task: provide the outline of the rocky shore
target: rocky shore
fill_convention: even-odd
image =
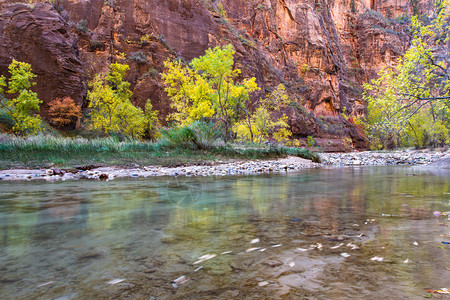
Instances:
[[[406,165],[427,165],[440,160],[445,159],[450,157],[450,150],[442,151],[418,150],[400,150],[402,151],[382,152],[367,151],[365,152],[339,153],[321,153],[320,157],[323,165],[342,166],[383,166]]]
[[[308,160],[296,157],[289,157],[284,159],[264,161],[242,161],[226,163],[217,162],[202,166],[163,167],[153,166],[146,166],[131,168],[86,166],[78,168],[66,169],[60,169],[56,168],[33,170],[18,169],[14,170],[0,170],[0,180],[6,181],[15,180],[45,180],[49,181],[86,179],[109,180],[126,177],[137,178],[160,176],[213,176],[266,174],[290,172],[308,168],[316,168],[322,166],[382,166],[405,165],[428,165],[443,168],[449,168],[450,151],[403,150],[390,152],[372,152],[334,153],[320,153],[322,164],[314,163]]]
[[[148,166],[132,168],[106,167],[94,167],[83,170],[87,168],[61,169],[56,168],[35,170],[4,170],[0,171],[0,180],[45,180],[50,181],[88,179],[109,180],[126,177],[141,178],[159,176],[214,176],[264,174],[289,172],[307,168],[319,167],[321,165],[298,157],[289,157],[284,159],[265,161],[245,161],[226,163],[215,163],[211,165],[203,166],[187,166],[170,168],[166,167]]]

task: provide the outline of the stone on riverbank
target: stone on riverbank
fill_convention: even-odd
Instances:
[[[102,167],[86,170],[81,170],[77,173],[73,174],[65,171],[64,176],[59,176],[52,170],[6,170],[0,171],[0,178],[7,180],[28,180],[38,178],[42,178],[51,181],[62,179],[91,179],[110,180],[117,177],[134,177],[132,178],[159,176],[170,176],[174,177],[181,176],[214,176],[237,175],[243,175],[277,173],[282,173],[294,171],[307,168],[313,168],[321,165],[298,157],[289,157],[284,159],[265,161],[242,161],[227,163],[215,164],[211,166],[186,166],[170,168],[151,166],[147,166],[140,168],[127,169],[115,167]],[[34,177],[30,177],[30,174],[38,174]]]
[[[369,151],[363,152],[341,153],[325,153],[319,154],[323,165],[344,166],[376,166],[409,165],[426,165],[439,160],[450,158],[450,151],[435,151],[437,152],[426,150],[401,150],[403,151],[383,152],[375,152]]]

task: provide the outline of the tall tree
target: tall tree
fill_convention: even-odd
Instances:
[[[175,61],[167,60],[164,64],[167,70],[162,76],[166,85],[165,89],[171,99],[171,108],[175,111],[168,116],[168,121],[174,121],[181,125],[187,125],[202,118],[209,118],[213,116],[215,112],[212,102],[214,91],[206,80],[199,74],[192,69],[183,65],[180,61]]]
[[[259,89],[254,78],[246,79],[239,83],[236,80],[241,71],[234,67],[234,55],[235,51],[231,45],[206,50],[205,55],[199,57],[192,60],[189,66],[184,66],[179,62],[167,61],[165,63],[167,70],[163,77],[167,86],[166,90],[172,101],[172,106],[175,110],[172,118],[182,124],[188,124],[194,121],[203,118],[214,118],[224,125],[226,140],[230,135],[230,129],[234,121],[234,113],[239,103],[248,99],[250,94]]]
[[[450,143],[450,41],[450,1],[444,1],[437,9],[437,14],[427,26],[415,16],[412,19],[413,38],[410,47],[400,59],[395,67],[385,67],[379,74],[379,78],[366,85],[364,97],[368,102],[368,113],[369,135],[375,148],[380,148],[398,145],[408,145],[423,146]]]
[[[205,51],[205,55],[199,57],[192,60],[191,65],[193,69],[202,74],[203,77],[207,79],[210,85],[214,89],[213,100],[213,106],[216,112],[216,116],[224,126],[226,140],[230,135],[229,131],[233,122],[233,115],[236,106],[249,99],[250,94],[259,89],[257,85],[254,77],[243,80],[241,84],[236,83],[236,77],[241,73],[240,69],[234,68],[234,56],[235,52],[232,46],[229,44],[223,48],[217,47]]]

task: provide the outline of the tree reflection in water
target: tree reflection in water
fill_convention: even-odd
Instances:
[[[118,298],[129,297],[190,298],[301,297],[346,298],[408,298],[422,295],[423,288],[440,288],[450,285],[446,272],[447,252],[437,247],[441,237],[432,212],[449,210],[449,174],[430,174],[426,171],[409,168],[373,167],[308,170],[293,174],[231,177],[174,177],[102,182],[85,181],[50,183],[39,182],[23,183],[0,183],[0,294],[3,299],[28,298]],[[183,275],[191,279],[176,289],[169,283]],[[205,254],[218,255],[202,263],[203,269],[192,263]],[[113,286],[106,283],[118,277],[126,280]],[[370,261],[375,255],[385,257],[382,263]],[[347,247],[348,243],[361,246],[357,251]],[[399,217],[381,217],[379,213],[391,214]],[[249,244],[255,238],[259,238],[259,243]],[[260,248],[251,252],[245,251],[252,247]],[[339,255],[348,251],[348,259]],[[411,245],[417,239],[419,246]],[[412,263],[402,264],[408,258]],[[257,284],[267,280],[263,287]],[[340,248],[330,249],[342,243]],[[48,282],[54,283],[37,287]]]

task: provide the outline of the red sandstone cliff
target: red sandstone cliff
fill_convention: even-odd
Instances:
[[[225,0],[219,1],[201,0],[57,0],[52,3],[39,3],[32,5],[8,1],[0,2],[0,72],[6,75],[6,69],[12,58],[29,62],[38,76],[36,91],[46,104],[56,97],[69,95],[82,105],[86,92],[87,82],[95,73],[107,70],[109,62],[127,62],[131,68],[127,78],[132,84],[135,104],[142,106],[148,98],[163,114],[168,112],[168,102],[159,73],[163,71],[163,61],[168,57],[179,57],[187,61],[204,53],[207,48],[230,43],[235,47],[237,66],[242,69],[244,76],[255,76],[263,93],[280,83],[284,83],[291,95],[298,102],[300,110],[293,107],[288,110],[292,132],[297,138],[316,137],[319,146],[325,150],[336,151],[366,148],[367,140],[354,124],[340,114],[360,115],[364,113],[361,84],[372,78],[383,65],[392,64],[408,45],[409,37],[406,27],[401,22],[389,20],[375,10],[397,16],[410,11],[407,2],[389,0],[380,2],[333,0]],[[43,111],[44,117],[47,109],[44,103]]]

